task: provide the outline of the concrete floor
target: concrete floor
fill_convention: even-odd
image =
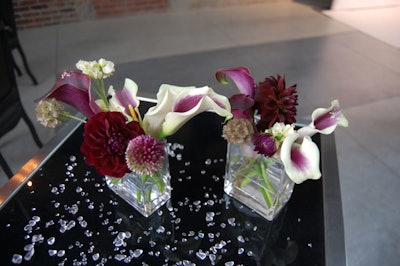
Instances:
[[[332,99],[339,99],[343,110],[350,123],[350,127],[337,129],[336,138],[342,194],[348,265],[399,265],[400,246],[398,226],[400,222],[398,207],[400,182],[400,137],[400,52],[398,48],[326,16],[317,9],[298,1],[283,0],[275,3],[186,11],[177,11],[161,14],[145,14],[136,16],[56,26],[20,31],[20,40],[28,57],[29,63],[39,82],[39,86],[33,86],[26,74],[18,78],[19,91],[26,109],[34,121],[33,100],[49,90],[62,70],[72,69],[79,59],[93,60],[103,57],[116,63],[116,73],[109,81],[118,87],[122,86],[123,78],[128,77],[138,82],[141,96],[153,96],[162,82],[178,85],[208,85],[227,95],[233,93],[224,88],[215,81],[214,72],[217,68],[225,68],[243,65],[248,66],[258,82],[268,75],[286,74],[287,84],[297,83],[299,94],[299,116],[307,118],[316,107],[328,106]],[[0,140],[0,149],[15,172],[37,151],[25,125],[21,122],[18,127]],[[43,141],[47,142],[56,132],[35,124]],[[0,171],[0,185],[7,181],[4,173]]]

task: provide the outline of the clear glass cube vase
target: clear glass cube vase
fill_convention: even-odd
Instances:
[[[168,156],[165,156],[162,169],[161,169],[152,176],[138,174],[138,173],[134,171],[126,174],[121,178],[116,178],[107,176],[105,177],[108,187],[133,207],[144,216],[148,217],[166,203],[171,198],[171,189]]]
[[[287,175],[280,159],[273,157],[272,158],[263,156],[254,152],[254,145],[250,143],[240,144],[234,144],[228,143],[226,169],[225,173],[224,188],[225,193],[239,201],[266,219],[272,221],[289,200],[293,191],[294,183]]]

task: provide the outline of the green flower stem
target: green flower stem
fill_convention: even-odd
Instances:
[[[140,190],[136,190],[136,197],[138,202],[142,201],[141,200],[141,191]]]
[[[150,175],[149,177],[152,183],[154,183],[161,192],[164,192],[165,188],[165,184],[161,174],[158,172],[154,173],[151,177]]]
[[[62,112],[61,115],[65,117],[73,119],[79,121],[83,123],[86,123],[86,120],[80,118],[70,114],[71,113],[66,112]]]
[[[164,192],[165,188],[165,184],[163,179],[160,173],[157,172],[152,175],[142,175],[141,180],[142,178],[142,184],[144,184],[149,180],[162,192]],[[151,195],[152,189],[151,187],[146,190],[146,197],[147,201],[150,201],[151,199]],[[140,192],[141,191],[137,191],[137,197],[139,202],[142,196]]]
[[[260,167],[261,175],[262,179],[261,179],[264,185],[267,189],[266,189],[262,186],[260,186],[260,190],[263,195],[264,199],[266,203],[269,208],[271,207],[273,203],[273,200],[270,194],[275,192],[274,189],[271,184],[268,177],[268,173],[266,167],[263,162],[260,162]]]
[[[259,185],[259,189],[261,193],[268,208],[272,207],[273,201],[272,195],[275,191],[270,182],[267,170],[269,163],[263,159],[259,160],[260,158],[256,157],[246,160],[245,165],[239,171],[238,169],[237,175],[240,179],[237,185],[240,187],[244,187],[250,183],[254,177],[260,177],[262,184]]]
[[[143,186],[147,181],[149,178],[149,176],[147,175],[143,175],[142,174],[141,179]],[[146,197],[147,201],[150,201],[151,190],[151,186],[150,188],[146,190]],[[141,192],[142,191],[138,190],[139,194],[137,193],[138,198],[137,196],[139,203],[141,200],[141,196],[142,198]]]
[[[95,82],[97,86],[96,86],[94,90],[104,103],[106,106],[108,110],[109,107],[109,103],[107,98],[107,94],[104,87],[104,82],[103,78],[99,79],[94,79]]]

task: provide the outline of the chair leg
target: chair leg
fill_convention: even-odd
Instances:
[[[0,151],[0,164],[4,171],[8,177],[9,178],[11,178],[13,175],[13,173],[5,160]]]
[[[18,76],[22,76],[22,73],[20,69],[15,61],[14,57],[12,57],[13,65],[16,71]]]
[[[43,146],[42,142],[41,142],[39,137],[33,124],[26,113],[25,110],[22,110],[22,117],[27,125],[29,129],[31,132],[33,138],[35,142],[39,148],[42,148]]]
[[[36,79],[32,73],[28,65],[26,57],[21,46],[18,41],[17,48],[21,56],[23,63],[28,75],[29,75],[32,80],[34,84],[34,85],[38,85],[38,83]]]

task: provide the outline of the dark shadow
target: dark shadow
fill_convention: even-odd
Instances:
[[[310,6],[318,10],[326,10],[330,9],[332,4],[333,0],[295,0],[295,2],[299,2],[298,3]]]

